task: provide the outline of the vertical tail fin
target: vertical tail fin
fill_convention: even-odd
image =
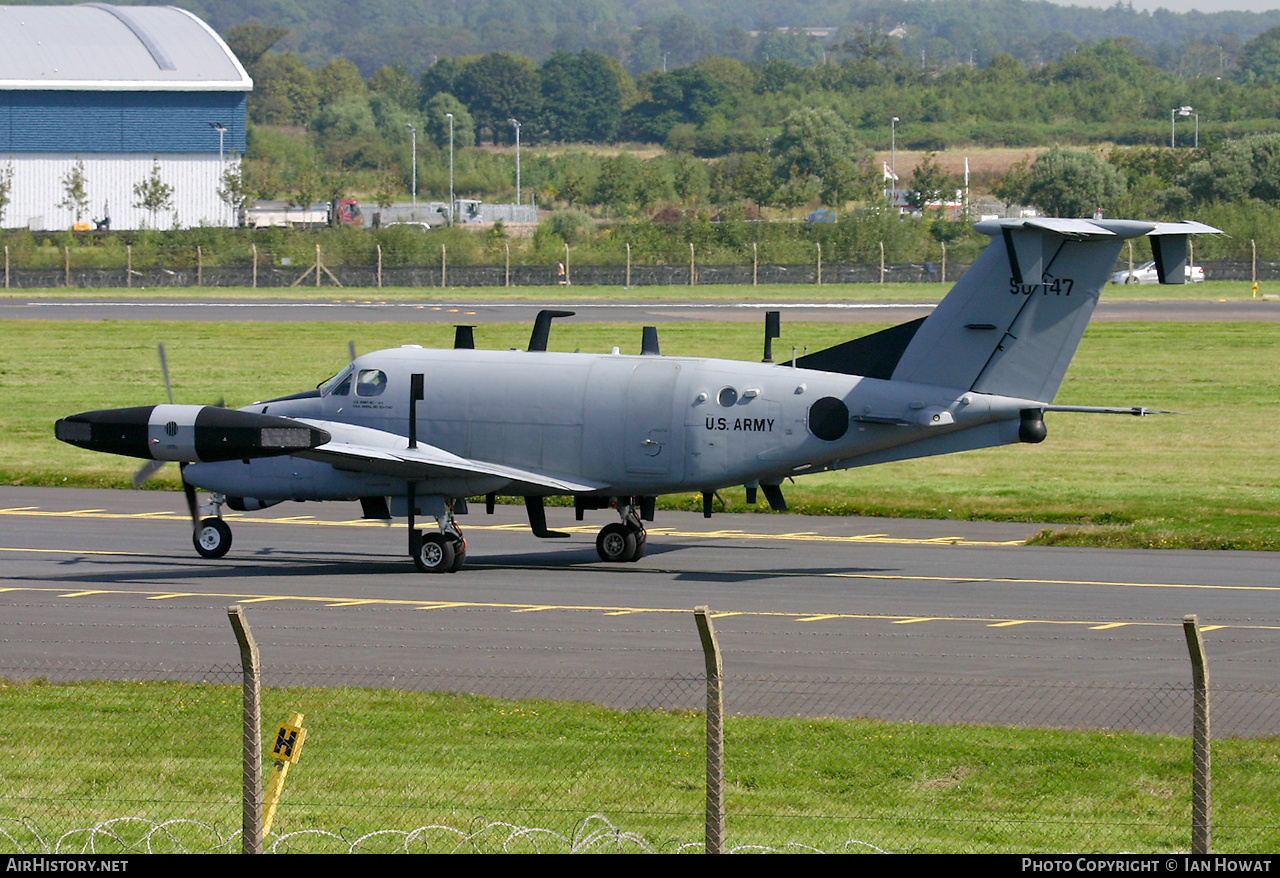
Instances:
[[[945,386],[1045,402],[1053,400],[1125,240],[1143,235],[1175,236],[1161,249],[1172,256],[1184,252],[1187,234],[1219,231],[1199,223],[1157,223],[1133,221],[1037,218],[985,221],[975,226],[994,240],[917,331],[893,370],[892,379]],[[1180,264],[1170,270],[1182,279]]]

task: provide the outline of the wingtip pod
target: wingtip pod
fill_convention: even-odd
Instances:
[[[59,419],[55,425],[55,437],[63,442],[91,450],[145,459],[210,462],[281,455],[317,447],[331,440],[326,431],[295,420],[212,406],[188,405],[157,405],[86,412]]]

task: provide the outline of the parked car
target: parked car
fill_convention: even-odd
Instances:
[[[1134,283],[1139,284],[1154,284],[1159,282],[1157,270],[1154,261],[1149,261],[1139,266],[1135,266],[1131,274],[1128,268],[1114,273],[1109,281],[1114,284]],[[1186,283],[1196,283],[1205,281],[1205,273],[1202,266],[1186,265],[1185,270]]]

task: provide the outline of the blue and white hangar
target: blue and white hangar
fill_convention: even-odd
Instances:
[[[236,225],[235,211],[221,195],[227,174],[236,175],[245,149],[246,97],[253,83],[227,44],[202,19],[175,7],[114,6],[90,3],[71,6],[0,6],[0,227],[39,230],[82,228],[108,219],[111,230]]]

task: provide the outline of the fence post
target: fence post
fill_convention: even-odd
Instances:
[[[885,250],[883,241],[879,242],[880,254],[880,284],[885,283]]]
[[[817,242],[816,248],[817,250],[816,275],[816,282],[819,287],[822,283],[822,253],[821,242]]]
[[[10,269],[9,246],[5,244],[5,287],[6,289],[10,288]]]
[[[566,286],[571,284],[570,273],[570,248],[567,242],[564,247],[565,254],[564,259],[564,283]]]
[[[1256,239],[1251,239],[1251,260],[1252,270],[1251,274],[1252,284],[1252,297],[1256,298],[1258,294],[1257,269]]]
[[[626,243],[626,263],[625,286],[628,290],[631,286],[631,247],[630,243]]]
[[[132,245],[128,244],[126,247],[126,288],[131,290],[132,282]]]
[[[443,289],[447,284],[447,262],[446,245],[442,243],[441,248],[441,283],[440,285]]]
[[[706,670],[706,832],[705,847],[706,853],[723,853],[725,825],[724,790],[724,759],[722,658],[707,606],[695,607],[695,617],[702,645]]]
[[[1212,846],[1210,726],[1209,673],[1202,635],[1196,614],[1184,615],[1183,625],[1192,665],[1194,692],[1193,727],[1193,767],[1191,849],[1193,854],[1209,854]]]
[[[197,244],[197,287],[202,287],[202,246]]]
[[[695,248],[694,243],[690,242],[690,258],[689,281],[689,286],[694,286],[696,282]]]
[[[316,253],[315,262],[315,284],[316,288],[319,288],[321,284],[321,245],[316,243],[315,248]]]
[[[262,842],[261,703],[261,689],[259,651],[241,605],[233,605],[228,608],[228,615],[240,648],[243,680],[243,753],[242,834],[242,853],[262,853]]]
[[[377,267],[377,285],[380,290],[383,286],[382,271],[382,249],[380,243],[376,245]]]
[[[70,262],[69,245],[64,245],[64,271],[65,287],[71,287]]]
[[[753,287],[758,285],[758,243],[753,241],[753,279],[752,283]]]
[[[509,287],[511,286],[510,277],[510,251],[509,242],[504,243],[505,256],[504,279],[504,286]]]
[[[251,244],[252,260],[252,287],[256,289],[257,287],[258,263],[258,253],[256,243]]]
[[[946,243],[944,240],[941,244],[942,257],[941,260],[941,282],[945,284],[946,282],[946,268],[947,252]]]

